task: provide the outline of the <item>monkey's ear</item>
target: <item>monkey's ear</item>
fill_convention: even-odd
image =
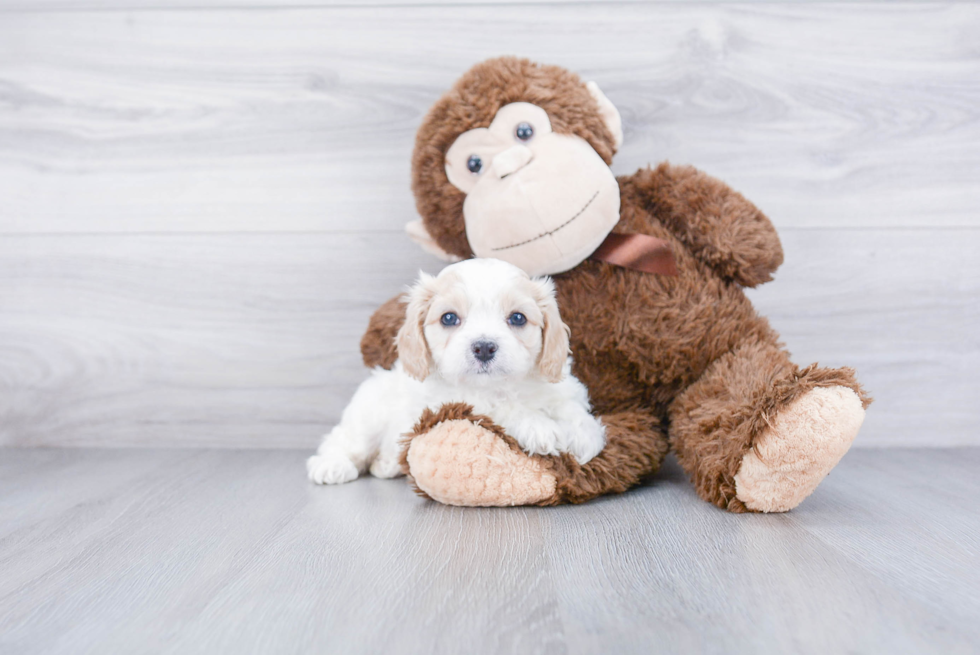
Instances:
[[[600,89],[596,82],[590,80],[586,85],[588,90],[599,106],[600,112],[608,128],[612,134],[614,139],[614,148],[618,151],[623,142],[623,133],[621,116],[616,108]]]
[[[426,229],[421,219],[416,219],[406,224],[405,230],[411,240],[417,244],[426,252],[435,256],[444,261],[452,263],[461,261],[461,258],[445,251],[437,245]]]

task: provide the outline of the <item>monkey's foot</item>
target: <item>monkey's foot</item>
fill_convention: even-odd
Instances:
[[[796,400],[778,414],[767,430],[760,435],[742,460],[739,472],[735,476],[736,496],[749,509],[762,512],[783,512],[792,509],[810,495],[844,455],[857,435],[865,415],[861,400],[855,392],[845,387],[815,388]]]
[[[474,416],[468,405],[453,404],[442,407],[437,414],[427,410],[406,442],[402,455],[403,470],[411,477],[418,491],[444,504],[466,506],[508,506],[537,504],[555,497],[557,480],[553,472],[537,458],[530,457],[522,451],[515,441],[484,417]]]

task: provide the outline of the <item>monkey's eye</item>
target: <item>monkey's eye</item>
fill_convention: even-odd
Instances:
[[[467,163],[467,167],[469,171],[475,174],[479,174],[482,170],[483,166],[483,162],[480,156],[476,155],[471,155],[468,159]]]
[[[443,326],[447,327],[451,327],[456,326],[460,324],[460,320],[456,313],[451,312],[447,312],[441,316],[440,322]]]
[[[525,325],[527,321],[526,317],[522,314],[518,312],[513,312],[508,318],[508,323],[513,326],[518,327]]]
[[[518,124],[515,131],[515,136],[522,141],[528,141],[533,137],[534,131],[533,127],[528,122],[523,122]]]

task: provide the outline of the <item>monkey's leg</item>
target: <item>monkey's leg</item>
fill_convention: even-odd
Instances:
[[[788,511],[807,497],[836,465],[856,437],[869,401],[850,369],[825,369],[812,365],[803,370],[795,366],[784,351],[769,343],[746,343],[720,358],[708,368],[699,380],[681,394],[670,406],[670,438],[682,467],[690,475],[701,498],[729,511]]]
[[[472,506],[550,505],[565,503],[581,503],[600,495],[625,491],[658,469],[668,447],[667,439],[652,416],[640,411],[631,411],[601,416],[607,431],[607,445],[597,456],[581,466],[569,454],[558,457],[527,456],[516,441],[486,418],[474,415],[470,406],[450,403],[436,412],[426,412],[406,440],[402,455],[403,470],[409,475],[420,493],[446,504]]]

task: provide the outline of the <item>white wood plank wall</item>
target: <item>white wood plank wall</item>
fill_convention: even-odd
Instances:
[[[499,54],[518,54],[568,67],[596,80],[622,112],[627,140],[613,167],[620,174],[663,159],[695,165],[727,181],[766,211],[780,230],[788,260],[774,282],[751,293],[802,364],[854,365],[875,398],[858,446],[980,444],[980,261],[980,5],[935,3],[579,4],[344,6],[184,0],[177,4],[99,0],[0,0],[0,443],[11,445],[90,445],[311,446],[336,417],[363,375],[356,343],[373,308],[408,284],[419,266],[434,272],[439,264],[410,245],[400,228],[415,215],[407,180],[413,134],[428,106],[473,62]]]

